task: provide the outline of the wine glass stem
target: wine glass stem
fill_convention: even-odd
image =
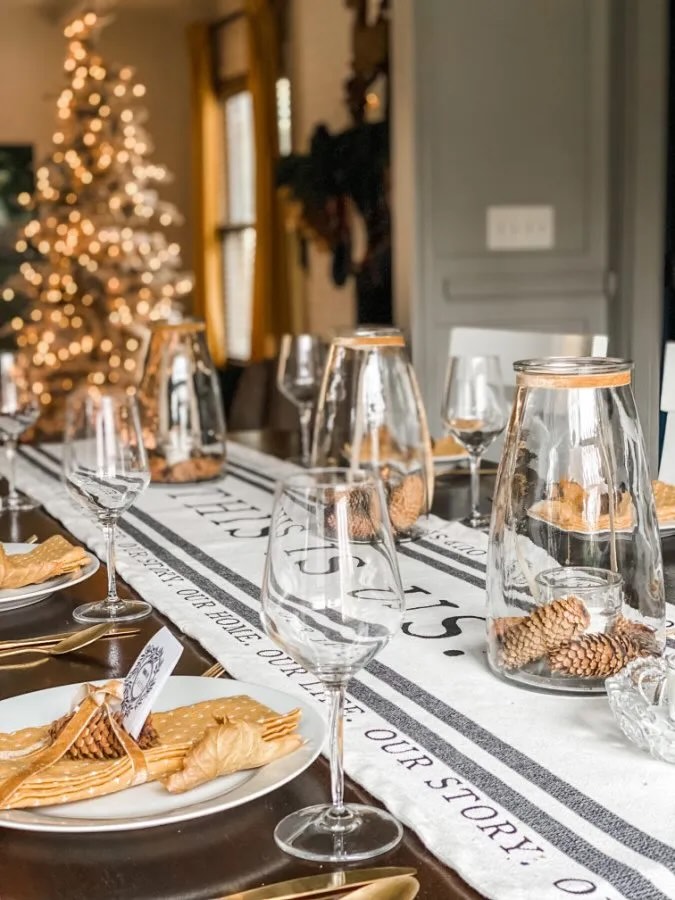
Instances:
[[[480,515],[479,507],[480,503],[480,467],[481,457],[472,454],[469,459],[470,469],[471,506],[472,510],[471,515],[473,519],[478,519]]]
[[[310,467],[310,427],[312,412],[311,406],[302,406],[299,410],[300,431],[301,443],[301,458],[303,466]]]
[[[6,445],[6,455],[8,463],[8,497],[10,504],[18,499],[18,493],[16,489],[16,480],[15,476],[16,462],[16,441],[12,440],[7,440]]]
[[[344,684],[328,687],[330,700],[329,739],[330,754],[332,813],[335,817],[345,815],[344,796],[343,736],[344,726],[344,710],[346,687]]]
[[[104,528],[106,540],[106,558],[108,585],[108,593],[106,599],[106,604],[110,607],[117,607],[121,602],[117,594],[115,560],[115,531],[116,523],[114,520],[104,523]]]

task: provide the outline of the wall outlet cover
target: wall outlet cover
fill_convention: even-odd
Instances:
[[[499,206],[489,206],[486,211],[486,241],[487,249],[493,251],[533,251],[552,250],[555,245],[555,212],[553,207],[549,205],[525,206]]]

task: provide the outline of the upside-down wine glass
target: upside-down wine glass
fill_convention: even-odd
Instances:
[[[284,334],[281,340],[277,371],[277,385],[279,390],[298,410],[300,426],[301,452],[300,462],[305,468],[310,466],[310,430],[312,414],[320,388],[324,365],[325,349],[318,336],[310,334]]]
[[[70,494],[82,506],[95,516],[105,532],[107,553],[108,594],[104,600],[81,605],[74,612],[74,618],[80,622],[90,623],[131,621],[146,617],[151,611],[151,606],[145,601],[122,599],[117,594],[115,564],[115,531],[118,520],[133,504],[149,483],[149,469],[143,441],[136,399],[122,392],[91,389],[77,392],[68,399],[66,413],[63,477]]]
[[[442,413],[444,423],[450,434],[464,446],[469,455],[471,483],[471,513],[462,523],[473,528],[482,528],[489,525],[489,517],[480,513],[479,477],[481,460],[487,449],[504,429],[507,422],[507,409],[499,360],[496,356],[476,356],[472,357],[450,356],[448,366]]]
[[[269,636],[322,682],[330,702],[329,727],[332,802],[309,807],[288,815],[275,828],[275,841],[285,851],[306,860],[343,863],[365,859],[388,851],[402,839],[401,825],[386,811],[362,805],[343,803],[343,716],[347,680],[369,663],[399,630],[404,610],[404,598],[382,484],[372,473],[346,469],[312,469],[287,479],[277,487],[262,592],[263,624]]]
[[[18,492],[15,483],[15,465],[18,441],[22,434],[37,421],[39,414],[37,399],[31,388],[22,357],[18,354],[10,351],[0,352],[0,439],[4,443],[8,465],[8,495],[0,499],[0,511],[12,513],[31,510],[40,505],[34,498]]]

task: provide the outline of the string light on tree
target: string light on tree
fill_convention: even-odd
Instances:
[[[83,382],[99,385],[109,382],[131,390],[138,376],[147,323],[176,314],[179,299],[191,291],[191,279],[180,271],[180,250],[161,230],[181,222],[174,206],[160,199],[156,186],[170,180],[166,168],[148,160],[153,148],[145,126],[147,112],[137,103],[146,93],[146,87],[135,80],[133,67],[110,65],[101,58],[96,46],[102,22],[93,10],[76,16],[66,27],[67,51],[64,67],[67,83],[57,100],[52,154],[37,170],[34,196],[22,192],[18,201],[33,214],[17,239],[16,250],[26,256],[17,276],[0,289],[3,301],[21,295],[26,302],[21,315],[13,317],[6,328],[31,355],[34,391],[51,414],[43,430],[59,430],[64,395]]]

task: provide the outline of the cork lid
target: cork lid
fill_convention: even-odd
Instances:
[[[538,387],[553,389],[579,388],[586,387],[594,388],[615,387],[631,384],[633,365],[631,360],[597,357],[551,357],[516,361],[514,365],[517,386]]]
[[[334,343],[339,346],[354,348],[393,347],[405,347],[405,338],[399,329],[387,327],[362,327],[334,338]]]

